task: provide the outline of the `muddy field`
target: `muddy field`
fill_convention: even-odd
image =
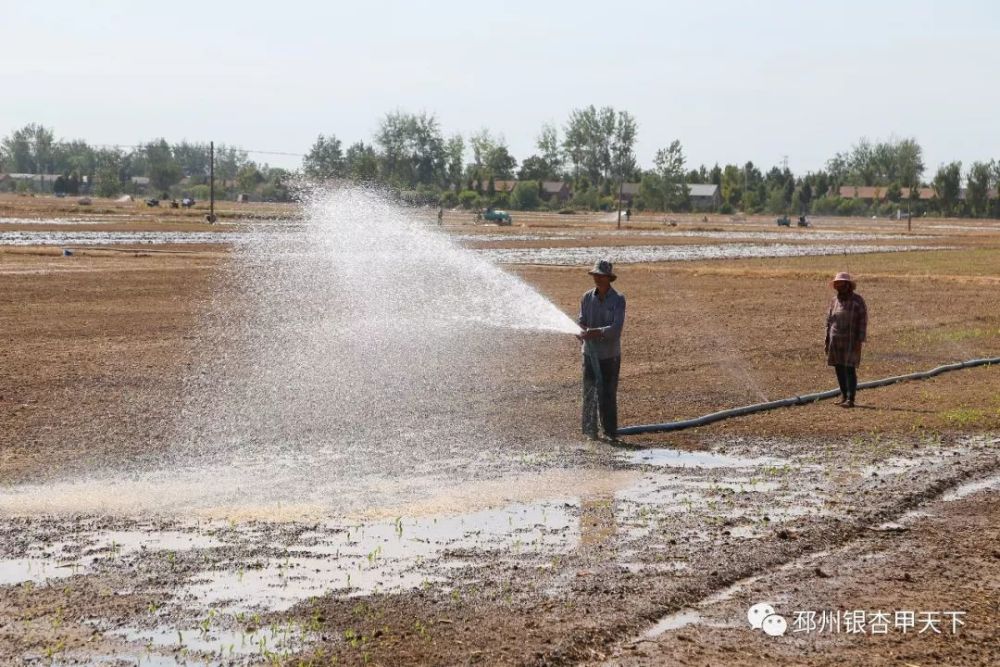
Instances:
[[[129,467],[171,453],[171,430],[197,351],[216,344],[201,325],[231,254],[226,236],[299,224],[296,212],[261,210],[257,221],[235,212],[224,226],[130,209],[108,222],[104,209],[81,214],[71,204],[2,201],[0,209],[0,440],[0,663],[75,665],[357,664],[830,665],[849,664],[982,665],[1000,662],[1000,375],[994,365],[860,393],[854,411],[825,402],[749,416],[674,434],[630,438],[623,447],[579,439],[579,352],[573,339],[535,335],[514,365],[487,356],[477,372],[499,374],[509,391],[474,408],[510,428],[510,448],[472,466],[457,452],[448,469],[413,470],[407,479],[384,479],[386,500],[332,515],[290,500],[284,507],[206,506],[190,512],[170,509],[170,491],[185,480],[168,469],[152,486]],[[833,272],[855,273],[872,315],[860,380],[912,372],[966,359],[1000,356],[1000,224],[990,221],[918,220],[907,234],[905,220],[816,219],[810,229],[778,229],[769,218],[639,216],[619,232],[610,216],[516,215],[513,228],[475,226],[465,213],[449,212],[442,231],[476,252],[519,252],[495,257],[570,314],[588,285],[589,254],[623,254],[616,285],[629,299],[619,403],[622,425],[655,423],[832,388],[836,382],[822,355],[823,321]],[[788,623],[783,637],[750,627],[747,609],[765,602]],[[117,238],[17,237],[10,234],[104,232]],[[433,225],[434,210],[415,213]]]

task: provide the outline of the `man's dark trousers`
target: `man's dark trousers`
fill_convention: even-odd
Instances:
[[[583,355],[583,396],[582,427],[584,434],[596,437],[598,413],[605,436],[615,437],[617,433],[617,392],[621,359],[617,357],[599,360],[601,377],[599,382],[595,376],[593,360],[589,355]]]

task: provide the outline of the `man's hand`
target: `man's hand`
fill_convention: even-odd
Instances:
[[[593,329],[589,328],[584,330],[576,337],[582,341],[591,340],[599,338],[602,336],[600,329]]]

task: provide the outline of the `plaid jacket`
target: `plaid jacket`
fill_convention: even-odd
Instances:
[[[866,303],[860,295],[851,292],[844,300],[836,296],[831,302],[827,313],[825,346],[829,365],[838,365],[859,366],[861,356],[859,343],[863,343],[866,339],[868,319]]]

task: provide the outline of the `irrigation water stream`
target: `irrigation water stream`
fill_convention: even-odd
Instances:
[[[294,507],[311,514],[341,514],[397,501],[436,488],[455,470],[463,480],[509,472],[518,451],[513,423],[527,406],[515,367],[524,350],[541,346],[571,359],[577,325],[534,288],[373,192],[361,189],[315,190],[308,198],[306,223],[281,234],[252,228],[235,239],[232,261],[218,278],[213,300],[192,343],[193,364],[176,415],[169,451],[122,463],[121,469],[90,478],[16,490],[1,501],[9,507],[65,511],[137,512],[219,508],[226,516],[252,507],[263,512]]]

